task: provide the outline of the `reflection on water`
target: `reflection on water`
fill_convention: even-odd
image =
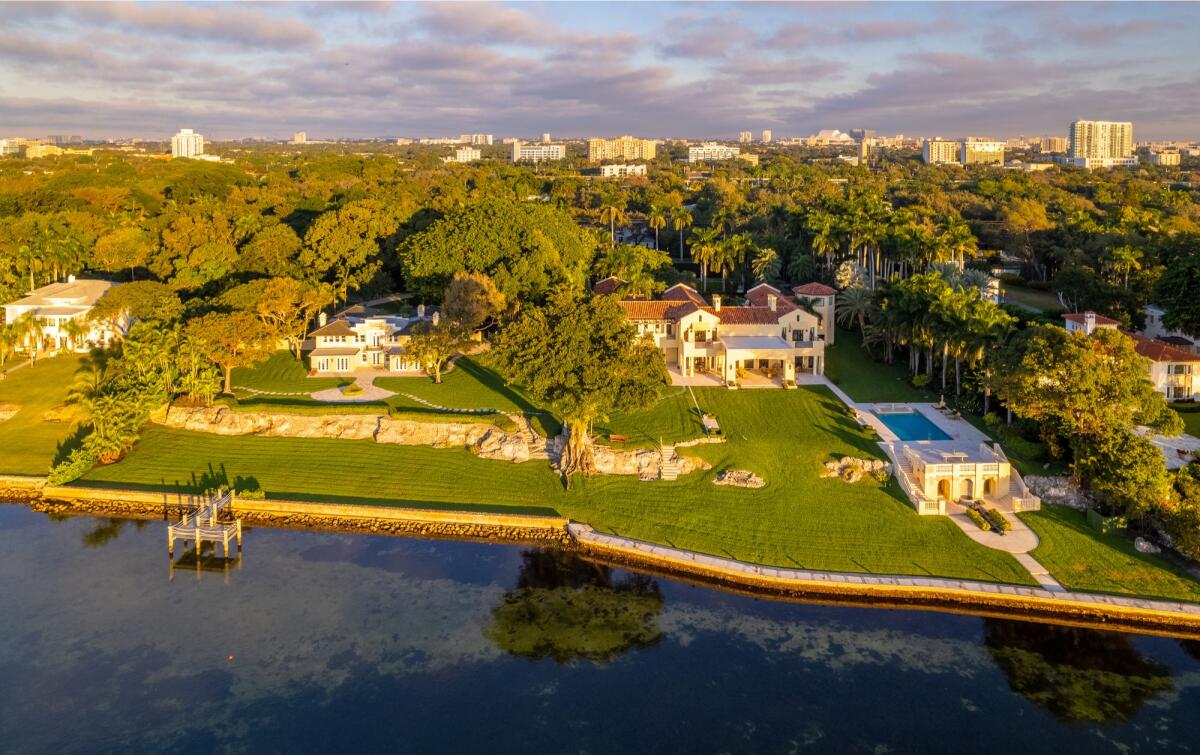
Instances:
[[[247,751],[532,752],[975,752],[1186,751],[1200,743],[1200,643],[950,615],[781,603],[738,596],[601,566],[565,553],[499,545],[255,529],[247,546],[252,558],[230,579],[167,579],[163,569],[164,524],[74,517],[55,523],[20,506],[0,506],[0,751],[9,752]]]
[[[502,603],[493,610],[493,623],[486,629],[486,635],[504,650],[515,655],[533,659],[551,658],[559,663],[568,663],[576,660],[607,661],[634,647],[650,647],[662,637],[657,621],[663,606],[663,598],[656,582],[646,575],[625,573],[618,577],[611,568],[593,563],[566,552],[551,550],[528,550],[523,552],[517,588],[504,594]]]

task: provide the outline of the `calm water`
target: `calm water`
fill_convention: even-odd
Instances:
[[[163,524],[84,518],[55,521],[19,506],[0,506],[0,750],[6,753],[144,751],[199,752],[735,752],[1186,752],[1200,749],[1200,644],[930,613],[809,606],[756,600],[609,569],[558,554],[509,546],[264,530],[249,531],[241,568],[196,572],[186,556],[170,581]]]
[[[936,441],[951,440],[950,436],[944,432],[931,421],[918,411],[897,413],[875,412],[877,418],[897,436],[902,441]]]

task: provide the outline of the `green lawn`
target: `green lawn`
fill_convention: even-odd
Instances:
[[[1003,298],[1005,303],[1015,303],[1024,307],[1042,312],[1057,312],[1062,310],[1062,306],[1056,295],[1049,291],[1041,291],[1029,288],[1009,285],[1004,285]]]
[[[826,347],[825,376],[857,402],[932,402],[938,399],[933,393],[916,389],[910,384],[906,361],[889,365],[874,360],[861,343],[859,332],[838,328],[836,335],[835,345]]]
[[[349,384],[351,380],[343,378],[331,377],[311,378],[307,376],[307,369],[304,362],[296,360],[288,350],[276,351],[267,361],[253,368],[238,368],[233,371],[232,382],[235,388],[241,387],[264,391],[284,393],[294,393],[309,392]]]
[[[1121,534],[1103,535],[1089,527],[1083,514],[1063,507],[1045,506],[1042,510],[1019,515],[1041,539],[1041,545],[1031,553],[1067,589],[1200,601],[1200,582],[1178,572],[1162,559],[1155,556],[1138,552],[1129,538]]]
[[[1185,432],[1190,435],[1200,438],[1200,403],[1194,403],[1190,402],[1171,404],[1180,415],[1184,422],[1185,428]]]
[[[688,449],[709,460],[715,469],[669,482],[643,483],[631,478],[603,477],[576,480],[567,492],[548,465],[538,462],[515,464],[479,459],[466,451],[375,444],[371,442],[219,436],[150,428],[125,461],[92,470],[80,483],[167,489],[203,487],[205,478],[253,477],[271,497],[332,499],[400,505],[557,512],[606,531],[765,564],[833,570],[947,576],[1030,584],[1031,580],[1010,556],[971,543],[949,520],[919,517],[903,500],[896,484],[868,482],[852,485],[817,477],[822,462],[840,455],[877,456],[880,450],[845,414],[840,403],[824,388],[807,387],[792,391],[696,390],[700,405],[717,416],[730,442]],[[714,486],[710,480],[722,468],[746,468],[764,475],[769,485],[757,491]],[[655,412],[679,418],[683,405],[681,393],[673,392]],[[615,426],[633,432],[645,418],[632,415],[614,420]]]
[[[660,443],[669,443],[692,439],[703,435],[704,431],[700,416],[692,397],[686,387],[672,386],[655,406],[644,410],[614,413],[608,420],[598,422],[595,429],[599,442],[606,443],[609,435],[622,435],[628,437],[627,448],[657,448]]]
[[[21,409],[10,419],[0,424],[0,474],[44,475],[55,462],[61,448],[72,434],[74,412],[64,405],[67,391],[80,364],[79,357],[71,355],[39,360],[36,365],[12,369],[19,363],[11,360],[7,366],[11,373],[0,382],[0,404],[17,405]]]

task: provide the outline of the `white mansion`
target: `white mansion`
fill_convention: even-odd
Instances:
[[[415,317],[405,317],[391,314],[360,305],[356,305],[339,312],[330,320],[323,312],[318,318],[319,328],[311,333],[312,349],[308,354],[313,372],[319,375],[333,375],[351,373],[360,368],[369,367],[396,373],[409,373],[422,371],[422,366],[407,354],[405,347],[416,325],[425,321],[435,326],[440,315],[435,311],[427,311],[424,305],[418,305]]]
[[[26,296],[3,306],[5,323],[13,323],[30,314],[42,326],[37,350],[86,352],[94,346],[105,345],[114,335],[106,325],[90,321],[89,315],[96,302],[116,284],[108,281],[76,279],[72,274],[65,282],[56,282],[36,289]]]
[[[618,302],[640,334],[650,337],[663,353],[673,384],[779,385],[795,379],[797,374],[824,374],[824,344],[833,342],[836,290],[814,282],[785,292],[763,283],[746,292],[746,306],[724,306],[720,295],[713,295],[711,304],[693,288],[679,283],[666,290],[658,300],[622,299]],[[620,279],[611,278],[598,282],[594,288],[595,293],[619,295]]]

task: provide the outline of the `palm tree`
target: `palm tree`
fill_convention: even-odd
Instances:
[[[701,278],[701,290],[706,292],[707,280],[707,271],[716,269],[716,263],[721,251],[721,242],[718,237],[719,233],[716,228],[710,227],[701,229],[693,233],[693,241],[691,249],[693,260],[699,265]]]
[[[95,351],[92,356],[84,359],[80,367],[76,370],[73,381],[67,392],[67,402],[73,404],[90,405],[103,394],[109,380],[107,365],[107,361],[102,351]]]
[[[86,322],[81,318],[71,318],[66,321],[60,329],[60,331],[67,339],[69,350],[75,350],[81,344],[90,332],[90,328]]]
[[[720,251],[717,257],[718,267],[722,274],[722,290],[727,292],[728,286],[728,274],[740,268],[754,247],[748,235],[744,234],[735,234],[720,244]]]
[[[687,209],[680,207],[671,211],[670,217],[670,221],[673,228],[679,235],[679,259],[682,263],[684,254],[684,230],[693,224],[693,216]]]
[[[857,324],[861,332],[865,332],[867,321],[875,309],[876,305],[874,292],[864,286],[856,286],[842,291],[838,296],[836,318],[839,324],[846,326]]]
[[[618,224],[624,225],[626,218],[624,210],[617,202],[610,200],[605,203],[601,210],[600,218],[602,222],[608,222],[610,226],[611,245],[615,246],[615,226]]]
[[[667,225],[667,218],[666,214],[662,208],[657,206],[652,206],[647,216],[647,225],[654,230],[655,238],[655,249],[659,250],[659,231]]]
[[[20,339],[13,324],[0,325],[0,367],[4,364],[10,356],[14,356],[20,343]]]
[[[18,341],[25,349],[31,364],[36,361],[36,357],[41,345],[44,329],[42,323],[30,312],[18,318],[14,323],[13,327],[18,337]]]
[[[805,222],[806,228],[812,235],[811,247],[814,254],[824,256],[827,271],[832,269],[834,251],[838,248],[839,244],[836,221],[833,215],[822,210],[814,210],[809,212]]]
[[[715,213],[712,225],[722,231],[726,240],[729,238],[730,232],[736,227],[738,215],[734,209],[723,206]]]
[[[780,277],[782,266],[781,259],[775,250],[764,246],[756,252],[751,264],[754,275],[761,282],[776,280]]]

